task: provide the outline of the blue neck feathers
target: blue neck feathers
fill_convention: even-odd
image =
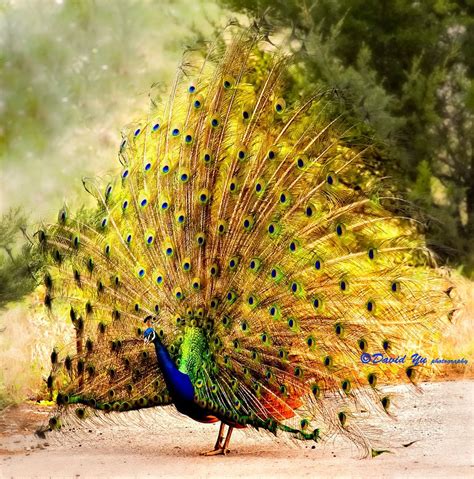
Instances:
[[[156,336],[153,341],[159,366],[163,374],[167,386],[175,404],[184,403],[190,401],[192,402],[194,398],[194,388],[188,375],[179,371],[170,356],[164,345],[159,340]]]

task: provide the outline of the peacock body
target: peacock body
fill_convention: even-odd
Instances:
[[[331,118],[331,101],[321,93],[288,106],[284,99],[287,60],[282,53],[259,49],[264,36],[254,30],[236,33],[229,45],[213,44],[202,59],[186,56],[166,101],[156,105],[147,117],[131,125],[119,149],[122,171],[108,182],[86,181],[86,188],[99,203],[91,221],[62,208],[56,224],[46,226],[37,236],[49,263],[45,276],[45,305],[68,309],[76,340],[70,351],[53,351],[49,387],[56,392],[60,413],[70,409],[76,418],[170,404],[197,421],[285,432],[298,439],[317,440],[340,432],[370,451],[370,430],[390,414],[390,395],[384,393],[383,384],[398,382],[413,383],[423,367],[362,363],[360,354],[380,352],[396,357],[436,339],[441,326],[453,309],[448,282],[432,265],[431,256],[415,226],[367,166],[368,149],[352,144],[340,119]],[[215,451],[226,453],[228,440],[223,444],[222,425]],[[59,427],[60,415],[50,421],[51,427]]]

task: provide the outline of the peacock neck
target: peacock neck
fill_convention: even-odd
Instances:
[[[171,358],[166,348],[156,336],[153,342],[154,343],[158,364],[163,375],[165,382],[172,397],[175,403],[180,402],[193,401],[194,397],[194,389],[188,375],[178,370],[174,362]]]

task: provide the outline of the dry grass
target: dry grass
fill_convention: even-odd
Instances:
[[[444,365],[440,366],[434,379],[451,379],[474,378],[474,366],[473,362],[474,354],[474,282],[458,275],[454,275],[453,279],[461,305],[458,312],[453,317],[453,322],[445,331],[443,335],[443,340],[437,344],[434,351],[435,357],[450,359],[459,359],[464,358],[469,361],[467,365],[458,364]]]
[[[0,408],[10,403],[18,403],[23,401],[27,398],[41,397],[45,392],[45,380],[49,374],[51,350],[56,345],[60,346],[70,341],[72,331],[65,319],[61,320],[47,314],[41,301],[42,295],[40,289],[34,293],[23,303],[7,310],[0,316]]]

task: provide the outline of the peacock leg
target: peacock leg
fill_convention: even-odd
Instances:
[[[215,446],[214,445],[214,450],[216,450],[220,448],[223,440],[224,440],[224,434],[225,424],[222,422],[221,422],[219,431]]]
[[[228,448],[228,447],[230,440],[232,434],[233,428],[232,426],[229,426],[228,432],[224,443],[223,450],[223,454],[225,455],[231,451]]]
[[[221,422],[217,440],[214,449],[210,451],[202,453],[202,455],[207,456],[220,455],[218,454],[226,455],[229,451],[227,448],[230,440],[231,434],[233,428],[229,426],[229,428],[223,447],[222,443],[224,439],[224,435],[225,423]]]

